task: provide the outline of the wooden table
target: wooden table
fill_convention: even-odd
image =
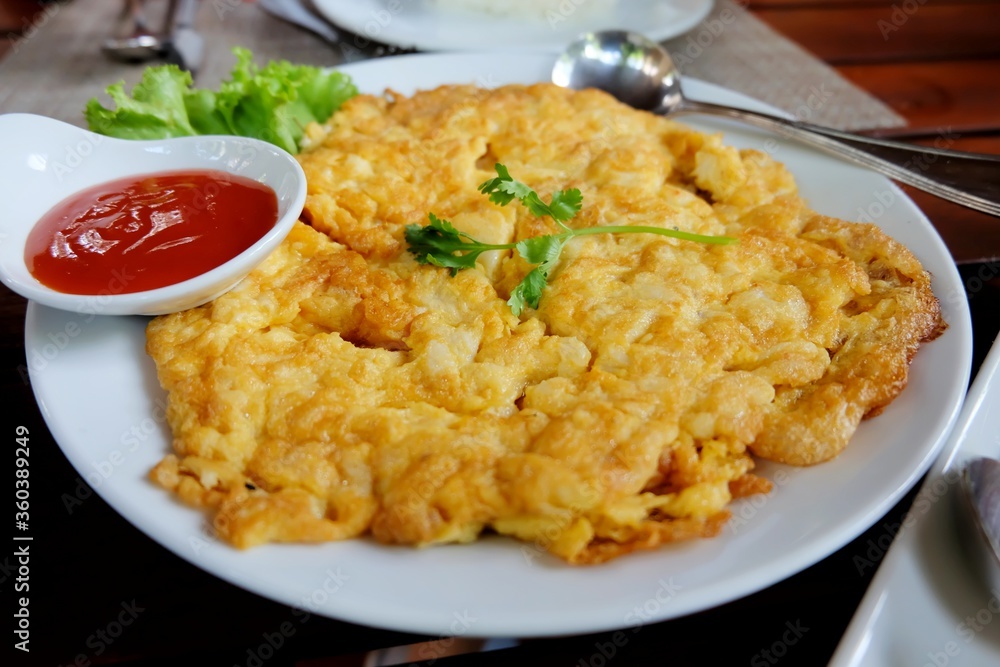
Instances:
[[[275,631],[292,618],[291,609],[226,584],[164,550],[124,520],[88,489],[51,440],[24,374],[24,299],[0,289],[0,363],[6,407],[5,428],[26,425],[32,436],[32,523],[40,528],[31,547],[32,652],[14,656],[16,665],[174,665],[178,664],[318,667],[362,664],[368,651],[421,641],[427,638],[370,629],[316,617],[295,626],[293,635],[281,638]],[[910,122],[895,134],[928,144],[944,141],[952,148],[1000,154],[1000,1],[874,0],[754,0],[748,4],[756,15],[836,67],[843,75],[889,104]],[[520,664],[594,666],[642,663],[680,665],[776,664],[778,652],[769,652],[791,626],[801,629],[801,638],[781,652],[784,664],[823,665],[829,659],[876,569],[858,567],[856,556],[868,557],[912,502],[913,493],[856,540],[816,565],[764,591],[716,609],[641,629],[618,647],[614,633],[528,641],[513,648],[441,659],[440,665]],[[1000,221],[911,191],[941,233],[961,266],[976,329],[974,365],[978,366],[1000,328]],[[27,26],[39,6],[30,0],[0,1],[0,34],[15,33]],[[0,587],[13,596],[15,558],[0,556]],[[111,623],[132,606],[135,619],[117,638]]]

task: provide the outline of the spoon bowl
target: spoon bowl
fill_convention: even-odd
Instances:
[[[102,51],[108,56],[116,60],[131,63],[137,63],[144,62],[158,58],[164,53],[166,46],[163,40],[156,35],[149,33],[141,33],[125,37],[107,39],[102,45]]]
[[[693,100],[683,95],[680,74],[668,52],[658,44],[636,33],[621,31],[601,31],[584,34],[561,54],[552,69],[551,78],[554,84],[575,89],[592,88],[603,90],[632,107],[662,115],[697,113],[726,117],[765,129],[848,160],[945,199],[994,216],[1000,216],[1000,157],[924,147],[864,136],[758,112]]]
[[[622,102],[635,108],[665,115],[677,109],[683,102],[680,84],[680,75],[668,52],[655,43],[635,33],[623,31],[604,31],[585,34],[565,50],[556,61],[552,73],[552,81],[559,86],[575,89],[594,87],[609,93]]]
[[[117,60],[132,63],[146,62],[161,57],[167,48],[167,41],[147,27],[142,0],[126,0],[120,17],[112,35],[102,43],[102,50],[107,57]],[[168,20],[173,10],[173,2],[167,12]]]
[[[306,192],[305,175],[296,159],[280,148],[260,140],[231,136],[200,136],[142,141],[108,138],[50,118],[28,114],[0,115],[0,196],[6,205],[0,224],[0,280],[13,291],[40,304],[64,310],[109,315],[157,315],[188,309],[212,300],[232,288],[286,237],[302,211]],[[95,295],[66,294],[49,288],[31,275],[25,260],[25,245],[29,232],[45,213],[73,193],[116,179],[146,174],[188,170],[214,170],[249,178],[269,187],[277,194],[278,220],[260,239],[235,257],[193,278],[160,288],[130,293],[116,293],[109,289]]]

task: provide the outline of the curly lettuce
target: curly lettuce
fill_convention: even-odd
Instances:
[[[243,48],[234,48],[237,62],[228,79],[216,90],[194,88],[190,73],[171,65],[146,67],[140,82],[127,94],[122,81],[105,89],[115,108],[108,109],[95,97],[87,103],[84,113],[90,129],[103,135],[128,139],[151,139],[210,134],[226,134],[252,137],[268,141],[292,153],[298,153],[306,126],[311,122],[324,122],[348,99],[358,93],[349,76],[338,71],[282,61],[271,61],[261,68],[253,63],[251,51]]]

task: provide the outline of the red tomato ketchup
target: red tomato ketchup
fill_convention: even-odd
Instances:
[[[74,294],[132,293],[171,285],[196,276],[218,266],[246,250],[271,229],[278,219],[276,193],[269,187],[247,178],[212,170],[193,170],[180,172],[165,172],[115,180],[83,190],[65,199],[45,214],[30,232],[25,247],[25,263],[34,277],[53,290]]]

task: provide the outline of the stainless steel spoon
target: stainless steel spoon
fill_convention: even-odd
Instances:
[[[976,559],[976,565],[983,573],[987,581],[995,588],[1000,589],[1000,461],[983,457],[973,459],[966,464],[961,477],[961,495],[967,516],[971,517],[973,525],[971,532],[976,534],[971,538],[978,544],[973,552]]]
[[[578,89],[591,87],[606,91],[630,106],[663,115],[686,113],[703,113],[733,118],[783,135],[870,168],[892,178],[953,202],[996,216],[1000,216],[1000,157],[916,146],[888,140],[872,138],[752,111],[692,100],[683,96],[680,75],[668,53],[656,43],[638,34],[624,31],[604,31],[585,34],[567,48],[557,61],[552,72],[552,81],[558,85]]]
[[[162,30],[156,33],[149,28],[144,10],[144,0],[125,0],[124,6],[111,37],[105,40],[102,45],[102,50],[109,58],[134,63],[157,59],[165,53],[168,45],[168,38],[164,37],[168,30]],[[170,0],[166,15],[165,29],[172,23],[176,0]]]

